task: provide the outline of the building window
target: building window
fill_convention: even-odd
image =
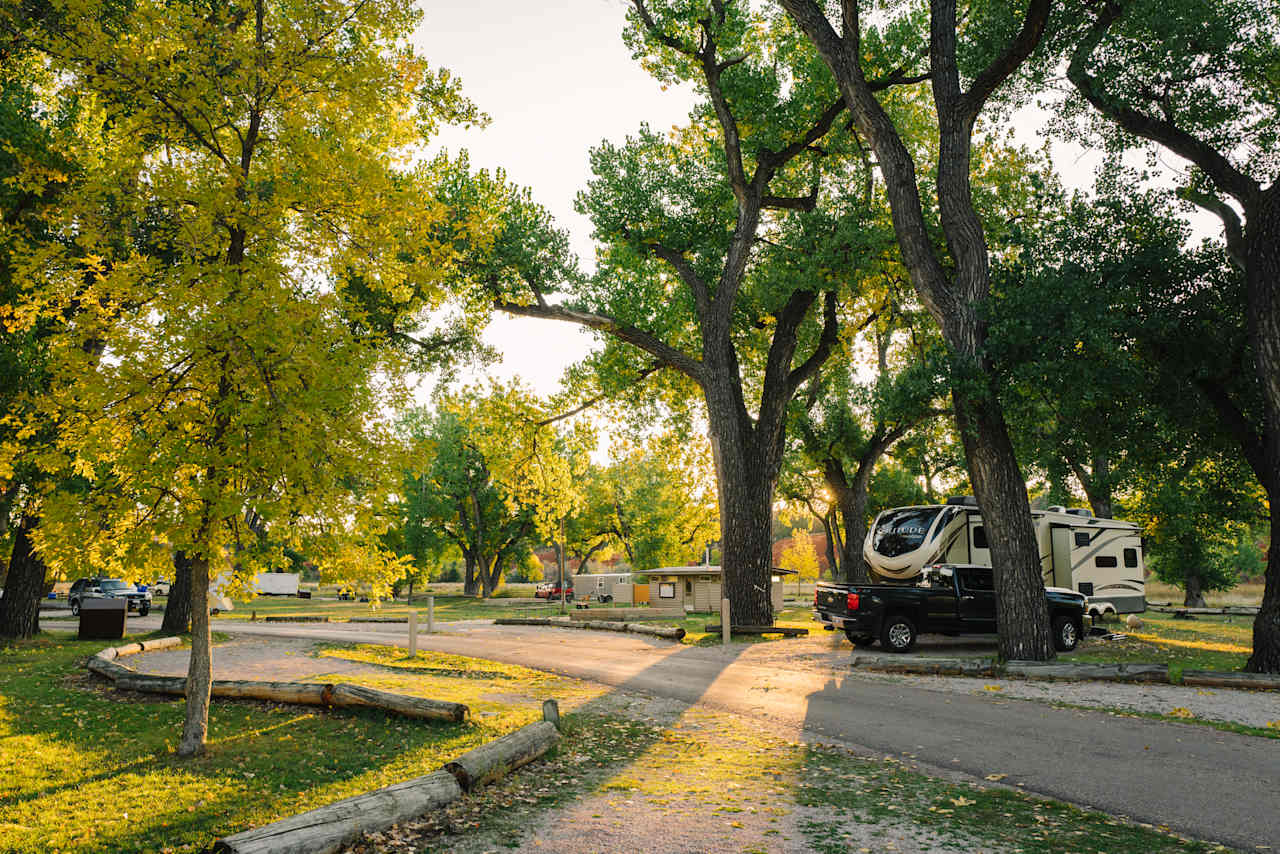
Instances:
[[[693,591],[692,590],[692,585],[691,581],[687,580],[685,582],[685,595],[691,595]]]
[[[1096,557],[1095,562],[1096,567],[1101,568],[1115,568],[1119,565],[1116,556],[1105,555]]]
[[[1074,535],[1074,542],[1076,547],[1088,546],[1091,541],[1090,535],[1086,532],[1076,532]]]
[[[985,549],[989,548],[985,532],[984,526],[976,526],[973,530],[973,547],[976,549]]]
[[[660,599],[675,599],[675,584],[668,582],[662,582],[658,584],[659,588],[658,593]]]
[[[1127,568],[1138,568],[1138,557],[1137,550],[1133,548],[1127,548],[1123,549],[1124,565]]]

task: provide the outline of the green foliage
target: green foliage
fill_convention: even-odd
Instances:
[[[582,428],[557,431],[545,423],[540,403],[518,384],[504,386],[494,383],[486,390],[471,388],[440,396],[435,410],[414,410],[406,414],[401,425],[413,464],[406,474],[400,506],[405,547],[417,560],[437,565],[455,548],[466,560],[468,592],[477,577],[484,596],[493,594],[504,570],[512,561],[525,562],[532,547],[555,537],[560,520],[572,513],[579,502],[575,482],[587,464],[586,454],[594,438]]]
[[[1195,454],[1139,475],[1127,504],[1131,515],[1145,527],[1147,563],[1160,579],[1180,587],[1207,590],[1227,590],[1239,581],[1241,541],[1252,540],[1254,527],[1262,517],[1263,494],[1240,461]]]

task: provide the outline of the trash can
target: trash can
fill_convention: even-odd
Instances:
[[[127,601],[122,598],[105,598],[101,599],[85,599],[80,603],[79,639],[98,639],[111,640],[123,638],[126,633]]]

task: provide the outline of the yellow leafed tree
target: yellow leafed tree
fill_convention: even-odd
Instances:
[[[207,597],[210,576],[238,565],[247,574],[278,562],[282,544],[305,550],[322,568],[383,587],[399,570],[378,545],[380,508],[394,488],[395,454],[381,413],[398,404],[403,362],[368,322],[368,301],[351,295],[376,293],[380,312],[413,314],[438,302],[460,248],[485,244],[493,226],[481,212],[460,220],[435,188],[453,164],[441,158],[415,167],[413,158],[438,122],[478,119],[447,72],[432,69],[406,42],[420,15],[408,0],[265,0],[215,5],[145,0],[126,5],[54,0],[36,20],[6,4],[0,24],[59,70],[58,81],[95,105],[108,131],[94,150],[76,153],[86,173],[50,217],[49,228],[71,238],[33,248],[19,263],[29,287],[10,327],[53,314],[69,319],[65,333],[51,345],[52,392],[43,404],[43,418],[58,425],[54,446],[42,450],[46,465],[78,475],[86,489],[47,501],[39,539],[52,560],[75,544],[103,565],[140,558],[162,541],[192,560],[192,650],[181,755],[202,752],[207,728],[211,662]]]

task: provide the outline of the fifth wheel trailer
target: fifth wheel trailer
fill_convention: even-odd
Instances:
[[[1044,584],[1079,592],[1088,597],[1090,614],[1142,612],[1146,609],[1141,528],[1130,522],[1094,517],[1087,509],[1056,507],[1032,511]],[[886,510],[877,516],[864,543],[863,557],[873,578],[886,581],[908,581],[919,577],[924,566],[940,563],[991,565],[990,551],[980,510],[971,496],[949,497],[947,504],[903,507]]]

